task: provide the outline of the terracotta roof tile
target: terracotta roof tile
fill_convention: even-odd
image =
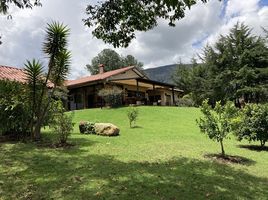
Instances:
[[[101,74],[98,74],[84,77],[74,80],[69,80],[65,82],[66,86],[71,86],[78,85],[82,84],[96,81],[101,80],[103,80],[110,77],[127,71],[134,68],[134,66],[128,66],[130,67],[126,67],[111,71],[105,72]]]
[[[6,66],[1,66],[0,64],[0,80],[4,80],[6,79],[12,81],[16,81],[21,83],[25,83],[27,82],[26,77],[25,70],[23,69],[18,68],[14,67]],[[47,85],[50,89],[51,88],[55,85],[49,81]]]
[[[22,83],[26,83],[26,78],[25,71],[23,69],[15,68],[16,67],[2,66],[0,64],[0,80],[7,79],[13,81],[17,81]]]

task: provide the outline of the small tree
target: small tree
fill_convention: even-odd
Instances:
[[[129,120],[130,129],[131,128],[133,127],[133,123],[136,123],[137,118],[139,113],[138,114],[138,109],[136,108],[131,108],[127,111],[127,115]]]
[[[49,124],[52,129],[52,130],[57,136],[58,144],[59,144],[63,145],[67,143],[67,140],[69,136],[73,130],[73,121],[72,123],[73,118],[73,114],[68,115],[68,114],[65,113],[65,110],[62,104],[62,101],[58,100],[60,101],[57,101],[53,102],[53,108],[52,106],[53,112],[53,114],[52,119]]]
[[[263,147],[268,140],[268,105],[247,104],[242,110],[241,109],[240,115],[236,123],[235,135],[236,135],[238,140],[241,141],[242,139],[246,139],[249,141],[260,141],[261,146]]]
[[[236,116],[237,110],[234,105],[230,102],[227,102],[226,105],[222,106],[220,102],[216,102],[216,104],[215,108],[213,108],[208,104],[208,100],[205,100],[202,104],[201,109],[202,115],[203,113],[203,117],[198,120],[197,121],[197,122],[202,133],[203,133],[207,134],[210,139],[215,140],[220,143],[221,147],[221,155],[225,157],[225,152],[223,142],[224,139],[228,137],[229,134],[232,130],[232,126],[231,122],[234,117]]]

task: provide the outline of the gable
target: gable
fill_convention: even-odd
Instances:
[[[123,73],[117,74],[112,76],[107,79],[109,81],[119,80],[134,79],[143,78],[148,79],[145,75],[135,68],[132,69],[127,71],[121,72]]]

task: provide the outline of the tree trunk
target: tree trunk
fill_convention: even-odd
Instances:
[[[220,140],[221,150],[221,154],[224,158],[225,157],[225,153],[224,149],[223,142],[224,141]]]
[[[41,126],[39,122],[38,121],[35,125],[34,130],[34,140],[36,140],[37,141],[41,139]]]
[[[260,139],[261,145],[262,149],[263,148],[265,144],[265,141],[261,140]]]

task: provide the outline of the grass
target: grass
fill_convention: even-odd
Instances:
[[[193,108],[155,107],[139,107],[139,116],[136,128],[130,129],[126,113],[128,108],[110,109],[96,109],[75,111],[75,130],[69,141],[77,145],[69,149],[55,149],[39,147],[31,143],[8,143],[0,144],[0,199],[142,199],[264,199],[268,199],[268,152],[250,150],[237,145],[247,145],[246,141],[241,144],[234,139],[226,140],[225,145],[227,154],[240,156],[252,160],[248,165],[230,164],[223,164],[203,156],[207,154],[220,153],[220,148],[218,144],[210,140],[198,130],[195,121],[200,115],[200,110]],[[93,135],[82,135],[78,133],[78,123],[82,120],[101,122],[110,122],[120,127],[120,137],[105,137]],[[46,132],[45,137],[52,137],[52,133]]]

